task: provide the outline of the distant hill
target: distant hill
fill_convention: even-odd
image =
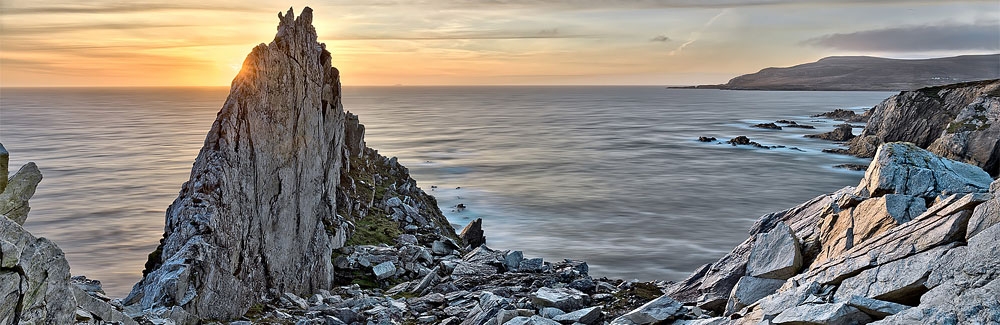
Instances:
[[[766,68],[756,73],[739,76],[722,85],[704,85],[684,88],[730,89],[739,90],[863,90],[898,91],[970,81],[1000,78],[1000,53],[990,55],[969,55],[952,57],[914,60],[885,58],[862,56],[836,56],[824,58],[818,61],[785,68]]]

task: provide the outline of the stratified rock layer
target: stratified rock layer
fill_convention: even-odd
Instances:
[[[994,323],[1000,321],[1000,306],[995,298],[1000,275],[994,268],[1000,248],[1000,222],[996,200],[1000,195],[1000,181],[993,181],[986,172],[976,166],[939,157],[910,143],[889,143],[881,146],[860,184],[812,200],[792,209],[762,216],[751,229],[749,239],[717,262],[697,271],[684,281],[667,287],[666,293],[677,300],[722,314],[717,305],[725,302],[727,319],[719,323],[747,324],[858,324],[876,321],[892,324],[927,323],[944,324],[965,323]],[[787,273],[759,288],[750,289],[753,277],[787,265]],[[783,250],[792,251],[800,244],[802,248],[802,268],[795,267],[791,257],[777,257]],[[737,284],[731,281],[733,275],[746,273]],[[731,293],[725,298],[719,298],[722,292]]]
[[[863,157],[873,157],[880,144],[900,141],[909,142],[943,157],[969,163],[981,167],[994,177],[1000,174],[1000,79],[904,91],[885,100],[873,108],[868,123],[860,135],[850,141],[847,153]]]
[[[164,241],[158,252],[151,254],[146,275],[125,300],[132,313],[151,313],[189,322],[193,319],[234,319],[244,314],[251,305],[266,297],[276,297],[286,291],[302,295],[333,286],[334,270],[330,256],[333,249],[341,246],[347,239],[346,223],[337,215],[336,193],[345,149],[345,116],[340,99],[339,73],[331,64],[331,56],[317,40],[311,9],[305,8],[296,20],[291,10],[281,16],[276,37],[269,45],[260,44],[251,51],[233,82],[229,97],[219,113],[192,168],[191,177],[167,211]]]

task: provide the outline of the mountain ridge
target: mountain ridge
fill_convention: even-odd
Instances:
[[[770,67],[762,69],[755,73],[740,75],[729,80],[726,84],[712,85],[702,85],[680,88],[743,90],[809,90],[832,91],[899,91],[971,81],[1000,78],[1000,54],[988,54],[984,55],[969,55],[924,59],[897,59],[868,56],[829,56],[816,61],[787,67]]]

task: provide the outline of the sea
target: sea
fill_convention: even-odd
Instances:
[[[437,197],[441,209],[458,230],[475,218],[482,218],[489,248],[522,251],[526,257],[541,257],[548,261],[571,259],[588,261],[591,276],[640,280],[680,280],[701,265],[718,259],[748,237],[747,230],[760,215],[789,208],[809,199],[859,182],[864,173],[832,167],[839,164],[867,164],[867,160],[821,152],[838,144],[802,135],[830,131],[838,122],[809,116],[840,108],[863,111],[892,94],[885,92],[801,92],[674,89],[650,86],[488,86],[450,87],[389,86],[385,87],[344,87],[344,108],[358,115],[365,126],[367,144],[386,156],[397,156],[425,191]],[[52,240],[64,250],[73,274],[100,280],[109,296],[124,297],[139,279],[148,254],[154,250],[163,231],[165,210],[177,195],[217,113],[227,97],[228,88],[0,88],[0,141],[10,153],[12,172],[28,161],[36,162],[45,177],[30,202],[31,208],[25,227],[35,235]],[[815,126],[816,129],[761,130],[750,125],[782,119]],[[762,144],[786,147],[767,149],[731,146],[722,142],[742,134]],[[718,141],[698,142],[700,136],[715,137]]]

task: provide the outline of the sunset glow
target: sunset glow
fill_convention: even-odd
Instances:
[[[757,0],[753,1],[519,1],[325,1],[321,3],[268,1],[184,1],[158,2],[5,0],[0,5],[0,86],[227,86],[253,46],[273,39],[278,11],[309,6],[315,10],[314,25],[334,56],[333,60],[348,85],[644,84],[663,85],[722,83],[734,76],[767,67],[806,63],[829,55],[865,55],[912,58],[1000,52],[1000,4],[996,1],[881,1],[874,5],[866,2]]]

